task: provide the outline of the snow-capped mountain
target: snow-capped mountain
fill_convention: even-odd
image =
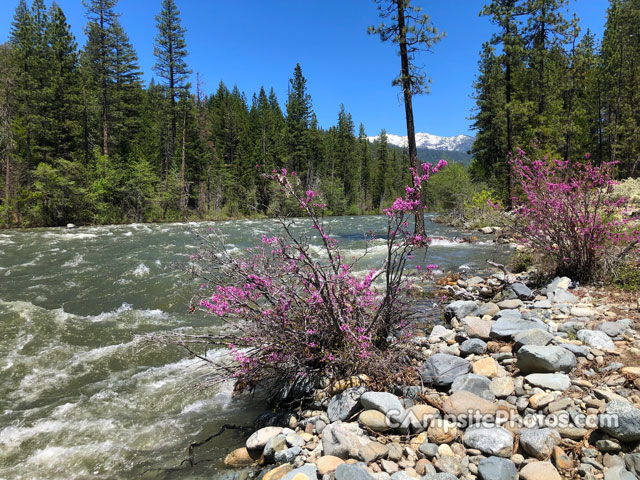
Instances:
[[[472,146],[474,138],[470,136],[462,134],[456,136],[446,137],[434,135],[427,133],[416,133],[416,143],[418,149],[426,149],[444,151],[450,151],[467,152]],[[401,148],[406,148],[408,144],[407,136],[403,136],[391,134],[387,134],[388,143]],[[369,141],[376,141],[380,136],[368,137]]]

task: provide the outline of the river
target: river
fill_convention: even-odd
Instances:
[[[199,244],[192,228],[206,229],[212,226],[224,233],[228,248],[236,253],[254,244],[261,235],[277,228],[275,220],[247,220],[190,225],[180,223],[84,227],[73,230],[58,228],[0,232],[0,479],[62,478],[67,479],[101,478],[215,478],[225,453],[242,443],[241,433],[231,431],[200,449],[198,459],[205,460],[193,468],[179,467],[189,443],[205,438],[226,423],[249,424],[265,407],[257,398],[232,398],[230,383],[217,390],[203,391],[193,387],[203,370],[200,363],[175,349],[141,346],[135,336],[157,331],[209,332],[222,326],[218,320],[187,312],[188,301],[199,285],[180,269]],[[500,258],[504,251],[488,241],[470,244],[457,241],[461,233],[432,221],[429,215],[426,229],[436,238],[425,261],[419,254],[413,262],[435,263],[445,270],[482,267],[487,257]],[[383,236],[385,217],[329,217],[328,224],[348,258],[363,252],[363,232],[370,229]],[[385,251],[380,240],[362,265],[363,270],[380,262]]]

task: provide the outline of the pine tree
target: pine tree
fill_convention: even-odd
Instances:
[[[359,128],[358,141],[358,153],[360,169],[360,181],[359,192],[360,190],[359,207],[360,211],[367,211],[371,209],[371,170],[372,162],[370,146],[365,131],[364,125],[361,123]]]
[[[501,30],[492,37],[492,44],[502,44],[504,53],[502,54],[504,74],[506,139],[506,149],[507,153],[513,152],[516,145],[514,138],[514,126],[513,115],[518,105],[514,105],[516,85],[515,73],[523,66],[523,38],[520,32],[521,26],[519,17],[524,15],[523,5],[517,0],[493,0],[482,9],[481,15],[489,16],[492,22],[497,25]],[[511,207],[514,190],[513,177],[508,163],[506,167],[507,186],[506,203]]]
[[[177,125],[178,112],[176,107],[179,96],[184,94],[184,90],[188,89],[187,79],[191,72],[188,68],[185,59],[188,55],[185,38],[186,30],[181,26],[180,13],[174,0],[163,0],[160,14],[156,16],[156,25],[158,33],[155,38],[154,49],[154,55],[156,59],[153,69],[156,74],[164,80],[170,105],[170,117],[171,125],[169,143],[167,148],[168,156],[165,161],[165,175],[168,176],[168,172],[171,166],[176,147]]]
[[[4,175],[2,202],[0,209],[3,218],[4,226],[8,227],[13,224],[13,220],[14,176],[13,171],[15,167],[13,161],[13,155],[15,146],[14,137],[12,129],[14,120],[14,109],[11,100],[11,96],[14,92],[16,87],[15,80],[16,74],[12,60],[10,46],[6,44],[0,44],[0,160],[3,164],[2,172]]]
[[[83,4],[87,10],[86,14],[88,21],[85,30],[87,37],[87,43],[85,49],[87,53],[86,58],[92,77],[92,82],[100,105],[99,128],[102,139],[102,155],[109,155],[111,112],[111,97],[115,66],[114,43],[114,26],[119,15],[113,11],[118,0],[83,0]]]
[[[77,44],[62,9],[57,5],[52,5],[49,15],[49,20],[46,30],[46,41],[49,46],[47,62],[49,72],[48,84],[43,91],[47,98],[47,107],[44,113],[45,118],[47,147],[54,158],[62,157],[66,159],[71,159],[71,155],[76,152],[81,131],[81,97],[80,93],[81,81],[79,76],[78,65]]]
[[[314,173],[314,166],[310,164],[310,158],[308,154],[308,131],[312,114],[312,107],[311,98],[307,91],[306,82],[299,63],[295,66],[293,78],[289,79],[289,89],[288,98],[286,106],[287,144],[287,164],[290,170],[295,171],[309,186],[310,180]]]
[[[140,123],[140,107],[142,100],[142,87],[141,74],[137,54],[117,19],[113,22],[113,98],[112,117],[114,144],[114,150],[121,155],[127,155],[132,149],[131,142],[141,127]]]
[[[20,0],[15,12],[9,42],[11,50],[12,61],[16,69],[16,82],[18,86],[14,95],[18,112],[22,118],[22,129],[16,141],[20,143],[24,142],[25,162],[25,172],[27,189],[31,187],[31,175],[33,148],[33,132],[35,127],[33,114],[35,85],[35,67],[34,62],[36,55],[33,20],[25,0]]]
[[[485,42],[480,55],[479,66],[479,72],[474,84],[476,107],[472,116],[473,123],[472,127],[477,133],[472,149],[473,157],[471,168],[475,176],[484,179],[494,179],[499,183],[498,190],[506,197],[507,184],[508,180],[506,166],[507,153],[506,136],[506,106],[504,82],[504,74],[501,61],[496,55],[495,49],[490,43]]]
[[[403,94],[407,129],[408,145],[411,168],[418,172],[418,157],[415,136],[415,131],[412,100],[413,95],[428,92],[428,84],[430,80],[416,61],[415,56],[422,51],[430,51],[435,44],[443,38],[444,34],[438,31],[433,25],[428,15],[421,13],[422,9],[411,4],[411,0],[374,0],[378,5],[379,17],[391,19],[388,25],[382,23],[377,27],[370,26],[367,31],[371,34],[378,34],[383,42],[390,40],[398,45],[401,62],[400,76],[395,79],[393,84],[401,86]],[[419,211],[415,216],[415,233],[424,236],[425,232],[423,211]]]

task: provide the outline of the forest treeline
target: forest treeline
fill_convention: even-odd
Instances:
[[[226,218],[271,214],[288,203],[262,176],[277,167],[295,171],[305,188],[324,191],[331,214],[377,212],[401,193],[407,181],[408,154],[388,147],[384,135],[374,144],[368,142],[362,124],[358,130],[344,106],[337,107],[337,124],[326,129],[319,126],[300,64],[293,65],[286,98],[281,103],[272,89],[263,88],[250,96],[221,82],[214,94],[206,94],[195,66],[188,65],[185,32],[174,0],[159,2],[154,50],[154,79],[145,86],[135,50],[121,26],[115,0],[86,0],[86,44],[79,48],[61,8],[54,3],[48,7],[43,0],[18,1],[8,43],[0,46],[0,226],[23,226]],[[516,190],[508,163],[509,153],[518,148],[573,160],[583,160],[588,152],[593,162],[618,161],[617,178],[637,177],[640,171],[640,29],[640,2],[636,0],[610,0],[603,39],[580,29],[567,0],[490,0],[480,12],[494,23],[497,31],[481,48],[478,74],[473,84],[476,106],[471,115],[472,128],[478,131],[468,171],[457,165],[449,177],[459,179],[449,185],[433,185],[435,208],[460,204],[482,189],[507,202]]]
[[[375,144],[368,142],[362,124],[356,136],[353,119],[343,106],[337,107],[337,124],[325,130],[318,125],[301,66],[296,64],[288,85],[288,95],[282,107],[273,90],[262,88],[248,99],[244,93],[221,82],[214,94],[205,95],[198,74],[195,86],[189,83],[193,68],[186,63],[187,47],[175,0],[162,0],[156,20],[157,34],[154,41],[154,79],[145,86],[136,53],[120,23],[115,0],[86,0],[86,43],[80,50],[62,10],[55,2],[47,8],[43,0],[20,1],[14,15],[9,42],[0,46],[0,153],[3,166],[0,207],[0,226],[63,225],[67,223],[106,223],[221,218],[270,214],[287,203],[262,175],[280,167],[296,173],[306,187],[324,191],[332,214],[375,212],[395,198],[407,182],[405,154],[388,148],[384,134]]]
[[[470,170],[474,177],[488,181],[507,202],[514,189],[507,161],[508,154],[518,148],[550,155],[566,160],[581,161],[588,155],[593,162],[618,161],[617,178],[637,177],[640,171],[640,2],[636,0],[610,0],[603,39],[599,39],[588,30],[581,32],[576,17],[567,12],[571,5],[568,0],[493,0],[484,7],[481,14],[488,17],[497,28],[497,33],[483,45],[480,56],[479,73],[474,84],[476,108],[472,115],[473,127],[478,131],[472,152],[474,159]]]

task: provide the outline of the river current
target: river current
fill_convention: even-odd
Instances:
[[[224,455],[244,440],[239,432],[229,432],[199,449],[195,468],[180,467],[189,443],[205,438],[227,423],[248,425],[265,407],[257,398],[232,398],[232,384],[204,391],[194,387],[198,376],[206,373],[201,364],[175,349],[145,346],[136,341],[137,336],[159,331],[210,332],[223,327],[219,320],[188,312],[188,301],[200,284],[185,274],[181,267],[199,244],[193,230],[219,229],[224,235],[229,250],[236,253],[255,244],[261,235],[278,230],[275,220],[250,220],[196,224],[138,224],[115,226],[83,227],[73,230],[58,228],[0,232],[0,479],[59,478],[63,479],[160,478],[217,478]],[[465,244],[459,231],[432,222],[429,216],[426,229],[435,239],[425,258],[417,254],[414,262],[438,264],[442,270],[483,268],[486,258],[500,259],[505,252],[488,240]],[[330,231],[339,241],[346,258],[358,256],[364,252],[364,232],[370,230],[384,236],[385,217],[329,217]],[[359,267],[363,270],[380,264],[384,254],[384,240],[378,240]]]

